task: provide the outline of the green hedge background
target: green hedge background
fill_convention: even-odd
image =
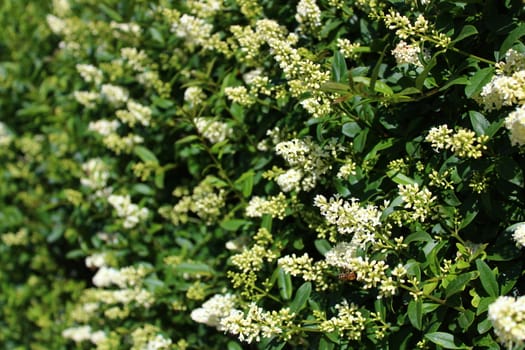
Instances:
[[[63,0],[45,1],[5,0],[0,3],[0,344],[6,349],[440,349],[522,349],[525,338],[523,256],[525,241],[524,194],[525,92],[524,1],[417,1],[303,0],[283,3],[271,0],[154,0]]]

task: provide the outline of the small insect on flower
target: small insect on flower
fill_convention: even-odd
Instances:
[[[338,275],[339,280],[348,282],[356,280],[357,276],[355,272],[354,271],[344,270],[343,272]]]

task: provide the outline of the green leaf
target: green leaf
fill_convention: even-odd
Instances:
[[[415,85],[415,89],[422,90],[426,79],[430,71],[437,63],[437,56],[441,54],[441,50],[433,55],[429,62],[426,63],[424,69],[419,75],[416,79]]]
[[[281,296],[284,300],[288,300],[291,298],[293,290],[292,283],[290,275],[286,272],[280,267],[278,269],[278,277],[277,279],[279,291]]]
[[[119,13],[104,4],[99,4],[98,6],[100,10],[113,20],[119,22],[123,22],[123,20]]]
[[[332,76],[336,82],[346,82],[348,79],[348,71],[344,55],[338,50],[336,50],[332,59]]]
[[[289,307],[290,311],[296,313],[300,311],[304,308],[311,293],[312,287],[310,282],[305,282],[299,287],[297,291],[294,299],[291,303]]]
[[[486,319],[478,323],[477,328],[478,333],[481,334],[488,332],[492,327],[492,322],[488,319]]]
[[[227,350],[242,350],[242,346],[238,343],[234,341],[229,341],[227,344]]]
[[[177,272],[181,273],[185,273],[197,275],[213,275],[215,272],[211,267],[204,263],[200,262],[184,262],[179,264],[174,268]]]
[[[521,23],[518,27],[511,31],[500,47],[499,52],[500,57],[504,57],[505,53],[514,45],[514,43],[518,41],[518,39],[525,35],[525,24]]]
[[[471,310],[466,310],[460,314],[458,318],[458,323],[463,330],[466,331],[472,324],[475,318],[475,313]]]
[[[357,122],[348,122],[350,123],[345,123],[342,127],[342,133],[346,136],[353,138],[357,135],[359,134],[359,133],[362,129]]]
[[[484,297],[480,299],[476,312],[476,315],[480,315],[488,310],[489,305],[493,303],[496,299],[496,297]]]
[[[389,148],[393,146],[394,144],[395,139],[393,138],[388,138],[378,142],[372,149],[365,157],[364,160],[367,160],[375,157],[379,151],[381,151]]]
[[[169,100],[154,96],[152,99],[154,105],[161,108],[166,109],[167,109],[174,106],[174,102],[170,100]]]
[[[483,114],[480,113],[476,111],[469,111],[469,117],[473,128],[477,135],[482,135],[486,134],[487,129],[489,128],[490,124]]]
[[[408,305],[408,317],[410,321],[410,322],[416,329],[421,330],[422,328],[422,319],[423,315],[422,310],[422,301],[423,300],[420,299],[416,300],[411,300],[409,304]]]
[[[478,273],[474,272],[471,272],[467,273],[461,274],[457,276],[450,282],[446,288],[445,292],[446,294],[446,298],[448,298],[453,295],[464,290],[466,286],[471,280],[476,278]]]
[[[162,35],[159,30],[153,27],[151,27],[150,26],[149,31],[153,40],[158,42],[162,44],[164,44],[164,39]]]
[[[425,338],[438,345],[446,349],[469,349],[469,347],[467,346],[452,335],[452,334],[444,332],[434,332],[425,334]]]
[[[271,215],[267,214],[264,214],[262,218],[261,227],[261,228],[265,228],[269,232],[271,232],[272,228],[272,223],[273,219]]]
[[[157,158],[151,151],[146,148],[142,146],[135,146],[133,151],[143,162],[148,163],[153,163],[158,165],[159,163],[158,159]]]
[[[484,289],[488,294],[489,296],[496,297],[499,295],[499,287],[494,273],[486,263],[482,259],[477,259],[476,262],[477,269],[480,274],[480,280],[482,285]]]
[[[236,231],[242,226],[250,223],[250,221],[239,219],[231,219],[229,220],[225,220],[220,222],[220,227],[228,231]]]
[[[354,151],[358,153],[362,152],[364,150],[366,143],[369,130],[370,129],[365,129],[357,135],[354,139],[353,145],[354,147]]]
[[[458,35],[451,43],[451,44],[456,43],[464,39],[473,35],[478,34],[477,28],[471,25],[465,25],[462,29],[460,33]]]
[[[250,197],[253,189],[254,181],[255,174],[253,170],[251,170],[242,174],[235,182],[236,187],[237,187],[241,190],[244,197],[246,198]]]
[[[480,70],[475,73],[469,80],[469,84],[465,88],[465,93],[466,97],[470,98],[481,91],[483,87],[490,81],[493,75],[494,71],[494,67],[488,67]]]
[[[425,231],[418,231],[409,235],[404,239],[403,243],[408,244],[412,242],[419,241],[429,242],[432,241],[432,237]]]
[[[314,241],[314,244],[316,248],[319,252],[320,253],[324,255],[330,250],[332,249],[332,247],[329,242],[325,239],[318,239]]]
[[[387,176],[393,181],[398,184],[408,185],[411,184],[415,184],[416,182],[415,180],[405,175],[394,170],[391,170],[387,171]]]
[[[345,84],[332,81],[328,81],[330,82],[326,82],[321,85],[320,89],[325,92],[346,93],[351,92],[351,88],[350,86]]]

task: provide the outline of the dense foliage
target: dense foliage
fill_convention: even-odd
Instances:
[[[525,46],[521,43],[525,5],[522,1],[303,0],[291,2],[244,0],[55,0],[48,2],[4,0],[0,5],[0,161],[0,343],[7,349],[420,349],[522,349],[525,339],[525,282],[522,276],[525,240],[524,154],[525,134]]]

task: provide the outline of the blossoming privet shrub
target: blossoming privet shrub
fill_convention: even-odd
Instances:
[[[282,4],[274,1],[131,1],[55,0],[46,22],[58,42],[54,56],[41,63],[53,73],[43,97],[53,94],[49,108],[22,109],[14,119],[3,120],[0,143],[8,145],[10,166],[3,170],[8,185],[23,177],[32,179],[18,200],[45,211],[46,215],[33,217],[28,207],[18,211],[35,222],[48,222],[52,234],[35,232],[25,219],[3,228],[2,247],[17,266],[26,263],[16,250],[30,240],[57,253],[53,257],[64,266],[75,304],[56,327],[72,347],[106,349],[238,349],[242,348],[381,349],[447,348],[452,349],[519,347],[524,342],[522,300],[523,192],[522,143],[524,48],[521,44],[523,9],[522,1],[455,2],[451,1],[299,1]],[[40,204],[58,186],[61,195],[47,207]],[[2,198],[11,209],[9,195],[17,191],[12,187]],[[39,117],[25,129],[24,116]],[[36,179],[47,173],[45,189]],[[87,283],[81,293],[76,281]],[[7,281],[13,285],[32,281]]]

